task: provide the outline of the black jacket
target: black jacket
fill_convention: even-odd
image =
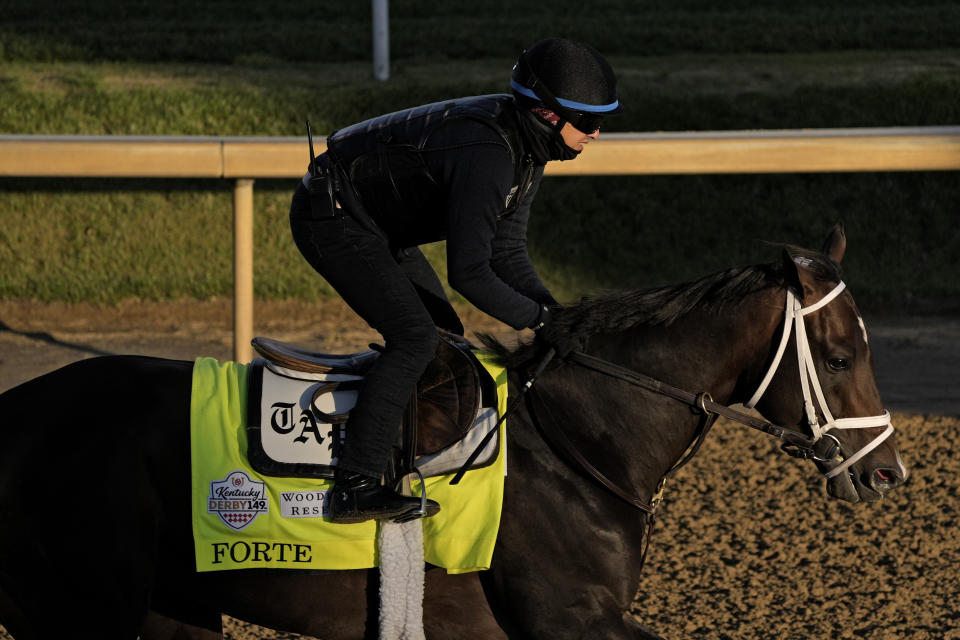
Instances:
[[[532,201],[542,176],[543,164],[536,165],[525,141],[526,131],[520,121],[513,97],[505,94],[473,97],[421,106],[372,119],[337,131],[327,138],[328,156],[346,179],[341,188],[352,190],[345,203],[358,202],[397,249],[447,239],[448,278],[452,287],[481,310],[517,329],[534,325],[538,319],[541,304],[556,304],[536,273],[526,252],[526,229]]]

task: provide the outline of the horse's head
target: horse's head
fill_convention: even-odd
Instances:
[[[841,281],[838,267],[847,246],[842,226],[837,225],[829,234],[821,255],[789,247],[784,250],[784,271],[786,283],[786,310],[773,361],[755,394],[746,404],[757,408],[767,418],[780,425],[798,426],[819,442],[819,452],[829,451],[829,459],[817,459],[817,465],[826,477],[828,494],[852,502],[880,500],[886,492],[904,483],[908,474],[896,446],[888,413],[884,409],[876,382],[867,330],[852,298]]]

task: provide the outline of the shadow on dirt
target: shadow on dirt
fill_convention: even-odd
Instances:
[[[90,345],[68,342],[58,339],[49,333],[40,331],[21,331],[11,327],[0,319],[0,333],[8,333],[44,343],[51,346],[56,346],[74,350],[88,355],[99,356],[115,355],[114,352],[103,350]]]

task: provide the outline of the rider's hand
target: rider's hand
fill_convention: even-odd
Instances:
[[[556,321],[557,316],[563,313],[563,307],[556,307],[552,308],[542,304],[539,317],[533,328],[535,332],[535,343],[541,345],[542,352],[552,347],[555,351],[555,358],[566,359],[572,351],[582,351],[584,346],[582,339],[569,331],[568,328],[560,326]]]

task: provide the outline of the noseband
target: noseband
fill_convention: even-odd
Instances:
[[[887,426],[883,432],[837,466],[824,473],[827,479],[837,476],[878,446],[893,433],[890,414],[886,411],[881,415],[865,417],[835,419],[831,413],[825,399],[810,349],[803,317],[817,311],[836,299],[846,286],[842,281],[820,301],[804,308],[791,288],[787,288],[784,329],[776,354],[758,388],[745,406],[751,409],[755,406],[769,385],[782,360],[792,329],[796,327],[796,348],[806,419],[815,443],[827,437],[835,442],[838,454],[841,449],[838,439],[827,432],[833,429],[860,429]],[[825,424],[820,425],[814,400],[814,394]]]

